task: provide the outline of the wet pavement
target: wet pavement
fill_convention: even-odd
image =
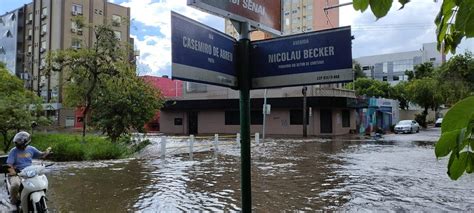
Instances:
[[[471,185],[474,177],[466,175],[457,181],[451,181],[446,174],[447,159],[436,160],[432,140],[440,130],[432,129],[411,135],[384,135],[384,141],[367,141],[343,139],[273,139],[263,145],[252,147],[252,199],[254,211],[264,212],[332,210],[341,211],[469,211],[474,209],[474,197],[470,196],[473,192]],[[228,141],[228,145],[219,146],[220,153],[208,152],[194,153],[192,161],[187,153],[168,156],[164,161],[148,152],[145,159],[131,159],[119,161],[74,163],[62,163],[55,165],[48,177],[50,181],[49,202],[52,211],[99,212],[169,212],[199,210],[206,211],[238,211],[240,207],[240,169],[239,146]],[[186,144],[182,139],[176,139],[175,144]]]

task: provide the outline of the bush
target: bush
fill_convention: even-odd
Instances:
[[[94,160],[98,160],[119,159],[125,157],[129,152],[126,146],[122,144],[114,144],[104,137],[94,136],[86,136],[86,143],[82,143],[82,136],[75,134],[34,134],[32,137],[32,145],[41,150],[45,150],[48,146],[52,147],[53,154],[48,158],[55,161],[71,161]]]
[[[427,127],[426,118],[427,115],[423,113],[421,114],[416,114],[415,117],[415,121],[417,121],[421,127],[422,126],[424,128],[426,128]]]

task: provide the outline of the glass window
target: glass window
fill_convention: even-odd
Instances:
[[[28,15],[28,20],[30,23],[33,19],[33,15],[34,14],[30,13]]]
[[[42,49],[46,49],[46,41],[42,41],[41,43],[41,47]]]
[[[177,126],[181,126],[183,123],[183,119],[181,118],[175,118],[174,121],[174,125]]]
[[[225,125],[240,125],[240,115],[239,111],[225,111]]]
[[[122,21],[121,16],[117,15],[112,15],[112,25],[117,27],[120,26]]]
[[[81,39],[73,38],[72,41],[71,47],[77,49],[81,48],[81,43],[82,43]]]
[[[388,71],[388,64],[389,63],[385,62],[383,64],[383,73],[387,73]]]
[[[348,110],[343,110],[342,113],[342,127],[350,127],[350,111]]]
[[[399,76],[393,76],[393,81],[399,81],[400,80]]]
[[[290,125],[302,125],[303,123],[303,110],[290,110]],[[309,110],[307,110],[307,120],[307,124],[309,124]]]
[[[207,92],[207,85],[205,84],[196,83],[190,82],[186,82],[186,92],[189,93],[203,93]]]
[[[383,76],[383,81],[387,81],[388,79],[388,77],[387,76]]]
[[[73,16],[74,15],[82,15],[83,11],[82,5],[77,4],[73,4],[72,7]]]
[[[42,10],[41,15],[43,16],[47,16],[48,14],[48,12],[47,7],[43,7]]]
[[[45,34],[47,31],[47,25],[45,24],[44,23],[41,27],[41,34]]]
[[[262,111],[251,111],[251,124],[254,125],[262,125],[263,123],[263,115]]]
[[[122,37],[121,36],[121,32],[119,31],[114,31],[115,37],[116,38],[117,38],[120,42]]]
[[[32,51],[32,45],[28,45],[28,53],[31,53]]]

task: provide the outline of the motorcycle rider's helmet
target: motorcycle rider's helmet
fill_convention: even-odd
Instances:
[[[24,131],[20,131],[14,136],[13,141],[14,142],[16,147],[25,147],[30,144],[31,140],[31,138],[30,134]]]

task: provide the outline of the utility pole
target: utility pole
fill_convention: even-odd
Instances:
[[[303,99],[303,137],[307,137],[307,96],[306,98],[307,92],[307,88],[305,85],[302,89]]]
[[[250,38],[249,32],[250,26],[248,22],[241,22],[239,28],[240,38],[238,42],[239,60],[239,80],[238,78],[240,93],[240,115],[241,137],[241,190],[242,208],[242,212],[246,212],[250,213],[252,209],[251,200],[252,202],[251,191],[251,168],[250,123],[250,83],[249,60]]]

